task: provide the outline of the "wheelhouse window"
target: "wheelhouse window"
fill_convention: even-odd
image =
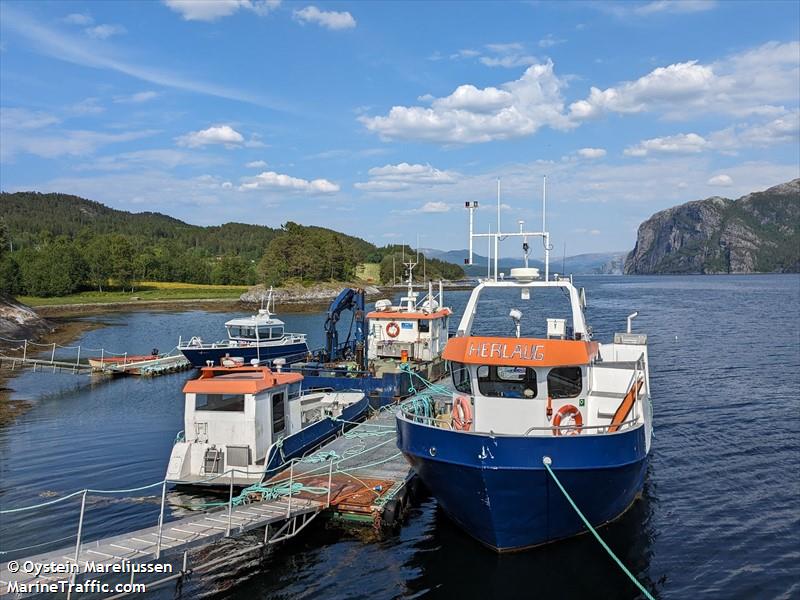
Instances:
[[[582,375],[580,367],[558,367],[550,370],[547,377],[548,391],[548,395],[554,399],[563,398],[575,398],[582,392]]]
[[[537,392],[536,371],[528,367],[483,365],[478,367],[478,385],[480,393],[485,396],[492,397],[517,398],[536,398]]]
[[[284,431],[285,427],[284,392],[272,394],[271,404],[272,408],[272,422],[273,436]]]
[[[255,328],[251,327],[229,326],[229,337],[239,339],[256,339],[256,332]]]
[[[274,339],[280,339],[283,335],[283,327],[262,327],[264,326],[258,328],[258,335],[259,339],[263,340]]]
[[[240,394],[228,395],[230,394],[196,394],[195,399],[195,410],[200,411],[235,412],[244,412],[245,399],[244,395]]]
[[[457,391],[464,393],[472,394],[470,376],[468,366],[462,363],[451,362],[451,373],[454,386]]]
[[[420,319],[418,322],[418,331],[422,333],[426,333],[430,332],[430,320],[424,319]]]

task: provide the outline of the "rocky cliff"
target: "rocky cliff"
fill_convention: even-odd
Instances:
[[[691,202],[659,212],[640,225],[636,245],[626,258],[624,270],[625,274],[800,272],[800,178],[789,182],[733,200],[717,197]]]

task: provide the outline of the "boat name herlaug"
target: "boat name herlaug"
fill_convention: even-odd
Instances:
[[[480,344],[472,343],[468,344],[468,356],[487,358],[495,357],[505,359],[520,358],[518,359],[540,361],[544,360],[544,345],[513,344],[513,349],[509,354],[508,349],[509,344],[503,343],[489,343],[485,342]]]

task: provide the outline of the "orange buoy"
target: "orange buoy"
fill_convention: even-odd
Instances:
[[[464,395],[456,395],[453,402],[452,419],[452,424],[453,428],[459,431],[466,431],[470,430],[472,422],[472,410],[469,397]]]
[[[580,434],[583,423],[582,415],[579,409],[570,403],[561,407],[557,412],[553,419],[553,433],[556,437],[562,435],[562,431],[559,428],[563,419],[566,417],[570,417],[573,419],[575,428],[568,430],[566,434],[569,435],[575,435]]]

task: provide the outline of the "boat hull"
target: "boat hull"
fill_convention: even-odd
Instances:
[[[552,469],[592,525],[599,526],[620,516],[641,493],[646,469],[647,456],[644,426],[616,434],[549,437],[525,437],[466,434],[419,424],[398,416],[398,446],[449,517],[468,533],[484,544],[499,552],[520,550],[586,532],[585,526],[543,467],[542,458],[548,455],[552,460]]]
[[[268,479],[284,468],[289,460],[300,457],[317,448],[327,440],[339,434],[348,423],[358,421],[364,417],[369,407],[369,398],[365,396],[360,400],[343,409],[341,416],[336,419],[327,417],[316,422],[285,438],[280,448],[275,448],[270,454],[266,462],[266,468],[263,479]]]
[[[179,348],[182,353],[191,363],[195,367],[204,367],[209,360],[215,365],[219,365],[221,359],[227,356],[232,357],[240,357],[244,359],[245,364],[249,364],[251,360],[256,359],[262,361],[273,360],[279,358],[288,358],[304,356],[308,351],[308,346],[304,343],[295,343],[293,344],[266,346],[230,346],[207,347],[201,346],[183,346]]]

